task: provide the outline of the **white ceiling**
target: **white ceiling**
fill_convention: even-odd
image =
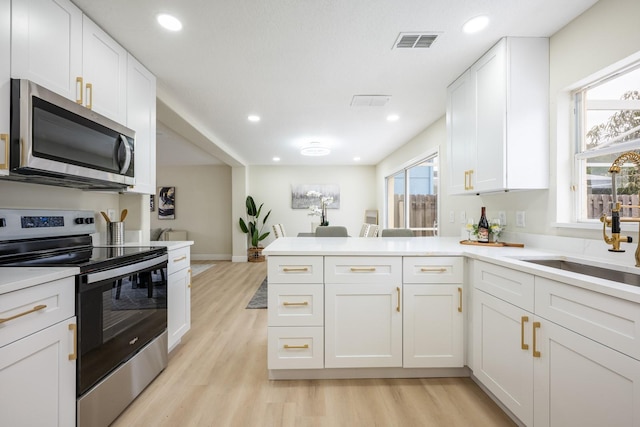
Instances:
[[[260,165],[273,164],[273,156],[281,157],[280,165],[337,165],[354,164],[353,157],[361,157],[359,164],[375,164],[419,133],[445,113],[445,88],[477,58],[503,36],[550,36],[596,2],[592,0],[183,0],[113,0],[107,1],[73,0],[80,8],[151,70],[158,77],[158,99],[163,103],[198,135],[197,145],[228,164]],[[429,49],[391,49],[401,32],[431,32],[440,35]],[[166,147],[185,143],[171,140],[167,144],[159,134],[158,158],[160,163],[169,164],[175,159],[185,162],[203,159],[201,150],[189,157],[184,149],[178,157]],[[460,28],[466,20],[480,14],[488,14],[491,20],[489,27],[478,35],[464,35]],[[185,27],[178,33],[169,33],[156,25],[155,14],[166,11],[178,17]],[[353,95],[390,95],[390,101],[383,107],[350,107]],[[309,158],[299,155],[299,148],[311,141],[321,141],[332,149],[330,156]],[[157,117],[193,143],[193,138],[170,124],[174,120],[159,110]],[[251,124],[246,118],[250,114],[261,115],[261,122]],[[398,122],[388,122],[385,118],[390,114],[400,115]]]

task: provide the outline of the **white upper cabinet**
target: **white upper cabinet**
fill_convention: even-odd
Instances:
[[[503,38],[448,88],[447,113],[447,123],[449,163],[451,172],[449,194],[473,194],[502,191],[547,188],[549,172],[549,112],[549,55],[548,38]]]
[[[8,155],[9,133],[10,103],[10,61],[5,60],[0,62],[0,175],[7,175],[9,163]],[[10,59],[10,44],[11,36],[10,31],[11,13],[10,0],[0,0],[0,57]]]
[[[12,15],[11,28],[12,37],[11,64],[11,77],[30,80],[122,124],[126,123],[126,102],[127,52],[68,0],[13,0],[12,5]]]
[[[122,124],[126,123],[127,117],[126,110],[127,100],[126,96],[127,84],[127,51],[88,18],[84,15],[83,24],[83,70],[82,75],[84,86],[83,105]]]
[[[145,194],[155,194],[156,158],[156,78],[132,56],[128,54],[127,91],[127,119],[126,126],[136,131],[134,162],[136,185],[128,191]]]
[[[28,79],[72,100],[79,100],[82,90],[76,82],[82,73],[82,12],[68,0],[12,0],[11,44],[11,77]]]

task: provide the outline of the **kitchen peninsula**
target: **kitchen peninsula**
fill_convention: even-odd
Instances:
[[[606,425],[615,413],[614,425],[635,425],[640,418],[638,403],[640,396],[640,288],[529,262],[538,259],[574,259],[547,249],[463,246],[454,238],[279,238],[263,251],[268,257],[269,304],[268,311],[268,366],[271,379],[346,378],[397,378],[441,376],[470,376],[510,412],[510,416],[527,425],[548,425]],[[571,393],[571,402],[550,398]],[[606,267],[601,261],[590,259],[584,263]],[[635,267],[617,265],[616,269],[636,271]],[[601,399],[603,386],[611,398]]]

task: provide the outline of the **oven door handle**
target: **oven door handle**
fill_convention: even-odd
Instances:
[[[99,282],[121,276],[125,276],[129,274],[133,274],[157,265],[160,267],[160,265],[167,262],[168,258],[167,254],[163,254],[162,256],[151,259],[141,262],[120,267],[115,268],[93,273],[89,273],[86,275],[88,284]]]

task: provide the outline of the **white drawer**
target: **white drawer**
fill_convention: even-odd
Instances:
[[[70,277],[0,295],[0,319],[4,319],[0,324],[0,347],[69,318],[75,316],[75,277]]]
[[[534,276],[526,273],[484,262],[478,261],[474,262],[473,273],[471,278],[473,286],[496,297],[513,304],[528,311],[533,312],[534,308]]]
[[[268,327],[268,369],[322,369],[324,366],[324,352],[323,327]]]
[[[535,311],[537,315],[594,340],[623,353],[640,360],[640,304],[540,277],[535,277]]]
[[[324,312],[323,292],[324,288],[322,284],[268,284],[268,300],[269,304],[268,313],[268,326],[323,326]]]
[[[190,248],[189,246],[171,250],[168,253],[168,265],[167,269],[169,275],[176,272],[181,270],[190,266]]]
[[[325,283],[330,283],[343,284],[347,283],[364,284],[401,284],[402,278],[402,257],[335,257],[329,256],[325,258]]]
[[[410,283],[445,284],[454,283],[463,283],[464,261],[463,257],[403,257],[403,283]]]
[[[270,256],[267,258],[268,268],[268,284],[279,283],[285,284],[290,283],[323,283],[323,256]]]

